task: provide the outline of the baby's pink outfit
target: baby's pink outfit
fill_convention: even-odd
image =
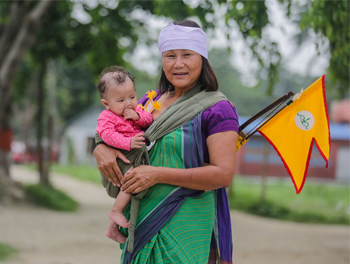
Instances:
[[[135,110],[141,118],[137,121],[133,120],[124,120],[124,116],[119,116],[109,110],[104,110],[100,115],[97,120],[98,124],[96,130],[102,140],[107,144],[116,148],[122,149],[130,151],[130,146],[131,138],[140,133],[142,133],[141,128],[146,128],[152,124],[153,120],[151,113],[144,111],[139,105]]]

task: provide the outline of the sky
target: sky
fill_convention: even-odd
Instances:
[[[327,50],[328,44],[327,41],[319,47],[320,55],[318,56],[318,52],[316,48],[316,34],[310,31],[310,38],[299,47],[293,37],[300,31],[297,25],[290,21],[285,15],[285,8],[276,0],[269,0],[265,2],[268,9],[268,14],[271,24],[264,29],[263,34],[268,36],[278,44],[279,50],[282,56],[282,63],[288,71],[304,76],[307,75],[315,77],[319,77],[326,73],[329,63],[330,55]],[[226,9],[214,4],[216,12],[213,18],[209,13],[206,19],[210,20],[215,19],[217,24],[215,32],[207,32],[208,44],[208,49],[231,47],[232,53],[231,58],[232,64],[241,74],[242,81],[245,85],[252,86],[256,85],[255,73],[258,67],[258,63],[252,59],[252,54],[240,33],[237,24],[231,20],[230,41],[226,39],[226,34],[219,28],[223,28]],[[136,18],[144,22],[147,30],[139,31],[139,40],[136,48],[132,54],[126,54],[125,59],[132,62],[135,68],[145,71],[152,75],[157,75],[159,65],[161,58],[157,46],[157,38],[160,30],[168,25],[172,21],[168,18],[164,17],[157,17],[140,9],[135,9],[130,16]],[[91,19],[84,10],[80,2],[76,2],[72,12],[72,16],[82,23],[89,23]],[[107,8],[117,8],[117,2],[116,1],[100,0]],[[96,7],[98,2],[97,0],[84,0],[92,8]],[[185,0],[191,7],[195,8],[198,4],[198,0]],[[245,2],[237,2],[236,9],[242,8]],[[126,38],[121,41],[122,45],[128,46],[129,42]],[[153,44],[149,46],[149,39],[153,39]],[[201,23],[195,18],[190,18],[197,22]]]

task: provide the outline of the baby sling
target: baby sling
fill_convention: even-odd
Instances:
[[[145,140],[148,145],[182,126],[191,120],[201,112],[216,104],[217,102],[228,99],[219,91],[201,91],[201,85],[197,85],[187,92],[166,109],[153,123],[147,130],[144,135]],[[120,150],[128,159],[131,163],[127,164],[118,159],[117,162],[123,176],[132,165],[135,167],[142,165],[148,165],[150,164],[147,147],[145,145],[140,149],[133,149],[130,151]],[[140,201],[144,196],[148,190],[145,190],[132,196],[130,210],[130,225],[128,230],[129,236],[128,251],[132,254],[134,247],[134,235]],[[110,197],[116,198],[119,192],[119,188],[115,186],[110,182],[101,174],[101,182]],[[103,142],[96,133],[96,144]]]

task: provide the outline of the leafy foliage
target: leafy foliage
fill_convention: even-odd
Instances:
[[[215,28],[217,21],[208,19],[208,14],[214,14],[218,7],[225,7],[227,11],[225,15],[226,26],[225,31],[229,38],[232,25],[236,24],[250,49],[259,63],[261,72],[267,73],[268,79],[268,86],[267,93],[272,95],[273,89],[278,81],[278,70],[281,57],[277,44],[269,39],[263,32],[270,22],[265,1],[220,1],[216,2],[205,0],[199,2],[196,7],[184,1],[172,1],[170,5],[168,1],[157,0],[153,1],[133,1],[120,1],[115,8],[100,4],[92,8],[87,5],[83,6],[85,11],[92,18],[89,23],[83,24],[76,20],[71,15],[75,2],[67,1],[58,1],[49,11],[46,17],[45,26],[41,28],[31,52],[34,62],[40,63],[44,59],[57,58],[65,60],[69,64],[78,61],[84,64],[90,72],[91,80],[90,85],[86,87],[91,93],[93,84],[97,75],[104,67],[116,64],[131,67],[124,59],[125,52],[132,52],[138,40],[138,33],[144,30],[144,20],[131,16],[132,12],[138,9],[149,14],[169,17],[175,20],[183,19],[189,17],[198,17],[204,29]],[[338,89],[341,96],[346,96],[349,85],[349,4],[347,0],[337,1],[324,1],[320,0],[308,2],[301,6],[297,1],[286,0],[278,0],[282,3],[288,5],[288,15],[300,25],[301,31],[300,35],[307,36],[310,29],[316,32],[319,42],[329,41],[331,57],[329,72],[332,80],[333,88]],[[0,20],[4,26],[9,17],[10,2],[3,2],[0,8]],[[30,77],[27,73],[21,72],[17,79],[26,80]],[[16,87],[23,90],[26,85],[17,81]],[[19,97],[24,93],[20,90],[14,94]],[[85,102],[91,104],[91,99]],[[33,69],[33,62],[29,67]],[[127,46],[122,40],[127,41]]]
[[[306,87],[314,82],[315,79],[308,77],[303,77],[290,73],[280,64],[276,70],[278,71],[280,76],[278,81],[275,84],[274,93],[269,96],[267,92],[269,85],[269,81],[261,81],[259,87],[248,87],[241,83],[239,72],[230,64],[230,52],[225,49],[218,49],[210,51],[209,55],[211,59],[211,64],[218,78],[219,84],[219,88],[236,107],[239,115],[244,116],[251,116],[255,114],[285,93],[291,91],[295,93],[299,92],[302,87]]]
[[[228,25],[236,23],[252,53],[259,63],[260,67],[260,71],[267,70],[269,82],[267,92],[271,96],[275,84],[278,80],[278,69],[281,59],[281,55],[278,49],[277,43],[271,41],[268,37],[263,35],[263,30],[269,23],[265,1],[244,1],[244,3],[239,1],[231,1],[228,7],[228,11],[226,14],[226,22]],[[227,37],[231,37],[229,33]]]
[[[320,0],[310,1],[306,1],[305,4],[300,6],[297,1],[285,0],[281,0],[279,1],[289,3],[289,9],[288,16],[293,16],[292,8],[296,10],[294,16],[299,25],[304,39],[314,32],[316,33],[316,47],[318,48],[320,44],[329,41],[329,51],[331,55],[328,72],[332,82],[332,89],[338,90],[339,96],[343,98],[349,95],[350,78],[349,74],[350,54],[350,22],[349,18],[350,10],[349,0],[329,1]]]
[[[105,66],[118,64],[130,69],[131,65],[124,58],[125,53],[131,53],[137,44],[139,32],[147,32],[143,20],[131,15],[135,10],[141,10],[147,14],[153,14],[157,16],[165,16],[177,20],[189,17],[198,17],[204,29],[215,28],[218,18],[208,20],[208,14],[214,14],[218,6],[226,8],[225,20],[226,24],[225,31],[229,38],[232,25],[236,24],[254,56],[259,62],[261,74],[268,76],[268,80],[266,92],[271,95],[278,82],[281,57],[277,44],[269,39],[263,32],[270,22],[265,1],[222,1],[214,2],[205,0],[199,2],[197,6],[190,5],[183,1],[173,1],[170,5],[168,1],[158,0],[154,1],[120,1],[115,8],[100,4],[95,7],[84,5],[84,10],[91,18],[91,22],[84,24],[71,17],[74,3],[70,1],[58,1],[49,11],[46,17],[45,26],[40,29],[36,42],[31,51],[31,59],[26,62],[28,70],[19,72],[15,85],[18,90],[13,93],[16,99],[25,96],[26,80],[30,79],[36,62],[40,64],[43,59],[59,59],[62,65],[68,66],[65,75],[61,73],[59,78],[60,82],[58,91],[64,96],[68,93],[75,97],[74,103],[67,107],[69,100],[64,99],[58,105],[63,108],[65,118],[70,117],[69,112],[75,113],[98,101],[94,91],[95,87],[96,77]],[[306,36],[309,29],[314,29],[321,41],[328,39],[330,43],[331,61],[329,71],[333,81],[332,86],[340,91],[341,96],[345,96],[349,83],[349,18],[348,11],[349,7],[347,1],[315,1],[309,2],[304,6],[300,6],[297,2],[289,0],[280,0],[280,2],[290,5],[287,14],[294,19],[298,13],[296,22],[300,24],[302,35]],[[1,19],[5,20],[10,4],[0,6]]]

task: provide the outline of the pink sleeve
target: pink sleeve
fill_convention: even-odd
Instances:
[[[135,123],[144,128],[148,127],[153,123],[153,119],[152,114],[143,110],[141,110],[143,109],[139,106],[138,105],[135,111],[140,115],[140,120],[136,121],[135,122]]]
[[[106,110],[104,110],[100,115],[98,119],[97,120],[98,124],[96,130],[96,131],[104,142],[108,145],[109,145],[116,148],[123,149],[130,151],[130,148],[131,138],[125,137],[123,134],[116,131],[116,127],[122,122],[123,122],[121,118],[120,118],[110,111]]]

